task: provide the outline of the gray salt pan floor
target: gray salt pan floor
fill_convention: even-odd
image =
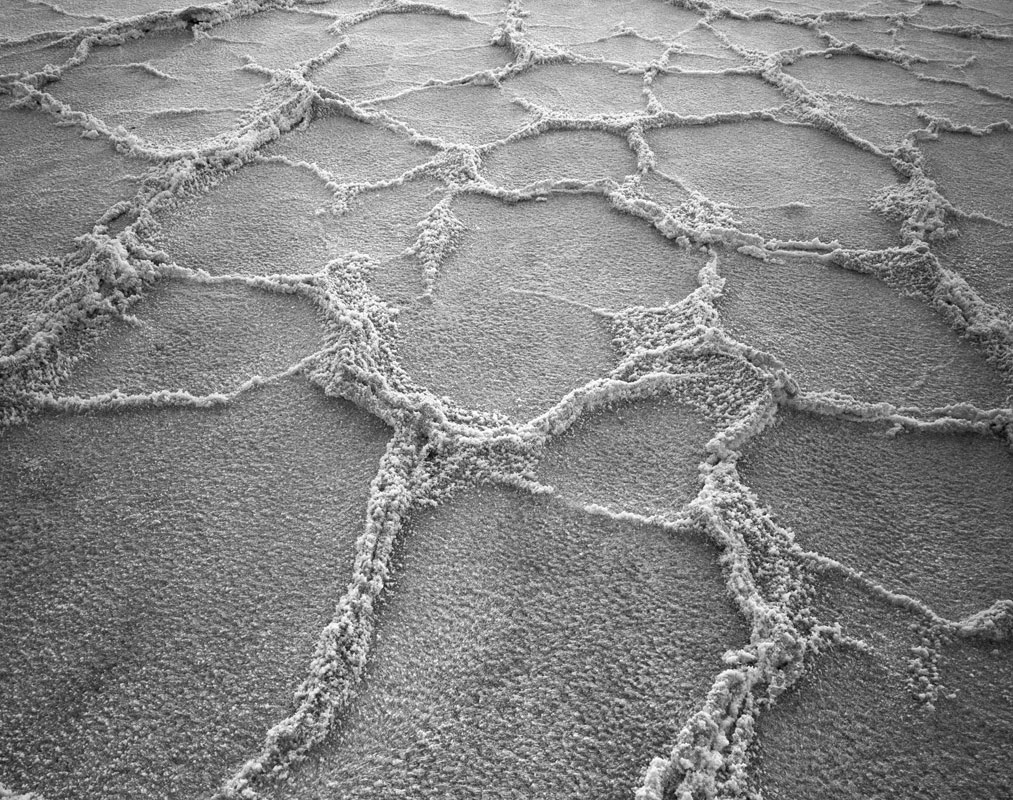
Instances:
[[[1013,220],[1008,196],[1013,20],[1006,0],[927,5],[911,0],[722,0],[436,0],[239,0],[168,8],[159,0],[7,2],[0,9],[0,797],[22,799],[386,797],[630,798],[1007,798],[1013,592],[1010,569],[1013,414]]]

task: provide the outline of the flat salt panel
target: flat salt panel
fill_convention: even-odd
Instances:
[[[443,197],[444,187],[430,179],[421,179],[388,188],[365,192],[351,202],[349,210],[340,215],[323,216],[324,235],[330,252],[340,255],[353,251],[364,253],[376,260],[393,258],[400,255],[418,239],[418,224]]]
[[[920,79],[917,64],[908,70],[889,62],[861,56],[835,56],[828,59],[820,55],[804,58],[785,68],[785,72],[801,81],[809,90],[828,93],[841,92],[850,96],[892,103],[914,101],[936,116],[948,118],[959,124],[982,126],[1008,119],[1013,112],[1013,103],[978,92],[966,87]]]
[[[568,50],[586,57],[625,65],[643,67],[658,60],[668,47],[666,43],[644,39],[632,34],[622,35],[617,34],[586,43],[568,45]]]
[[[831,418],[785,413],[778,424],[748,444],[739,465],[741,477],[796,535],[799,543],[860,571],[889,590],[913,596],[948,618],[960,619],[989,606],[998,599],[1013,597],[1013,569],[1002,555],[1011,544],[1010,516],[1013,511],[1013,459],[1008,448],[997,440],[985,436],[923,433],[886,438],[883,426],[849,423]]]
[[[76,111],[89,113],[112,127],[121,126],[157,144],[193,145],[213,135],[227,132],[255,102],[267,78],[242,69],[244,61],[223,42],[207,38],[194,40],[189,34],[175,33],[155,34],[114,47],[96,47],[85,63],[66,72],[49,90]],[[162,120],[175,119],[175,127],[163,132]]]
[[[576,119],[598,116],[613,116],[646,111],[646,100],[643,94],[643,79],[640,75],[620,74],[606,67],[593,64],[551,64],[534,67],[504,82],[504,90],[511,96],[522,98],[558,115]]]
[[[771,53],[799,48],[806,50],[822,50],[826,45],[817,36],[816,31],[802,25],[785,24],[767,20],[743,20],[728,18],[721,18],[712,23],[714,28],[728,36],[732,43],[738,46],[764,53]]]
[[[848,99],[841,99],[834,102],[835,115],[838,121],[852,134],[887,152],[897,148],[912,132],[926,128],[928,123],[919,117],[919,109],[908,106],[887,105],[864,101]]]
[[[805,391],[837,390],[869,402],[887,401],[902,406],[938,407],[966,401],[987,408],[1006,405],[1009,389],[978,347],[963,339],[922,300],[903,296],[874,277],[798,260],[780,264],[730,254],[720,262],[720,269],[728,278],[725,297],[718,305],[725,323],[736,338],[770,352],[782,360]]]
[[[146,393],[163,389],[188,391],[193,394],[228,392],[255,375],[268,376],[284,370],[322,347],[322,329],[315,310],[304,298],[251,289],[245,286],[211,285],[168,280],[150,289],[141,303],[131,309],[139,322],[131,325],[117,321],[86,360],[75,365],[71,379],[63,384],[60,393],[85,395],[106,393],[114,389],[130,394]]]
[[[608,320],[595,315],[588,307],[617,310],[630,305],[656,306],[681,300],[697,286],[696,278],[704,256],[681,250],[642,221],[613,211],[602,198],[576,195],[511,205],[487,198],[464,196],[451,207],[465,227],[459,249],[449,257],[436,278],[432,304],[418,303],[402,316],[399,346],[403,363],[414,376],[439,394],[447,394],[466,405],[499,410],[512,416],[532,416],[554,405],[566,392],[610,371],[613,361]]]
[[[872,16],[883,16],[916,10],[921,5],[907,0],[834,0],[830,3],[818,3],[811,0],[723,0],[722,6],[743,13],[748,13],[772,9],[788,14],[814,16],[833,11],[852,13],[863,13]]]
[[[967,2],[952,6],[924,6],[919,9],[916,19],[919,24],[935,27],[953,26],[970,28],[976,26],[1002,30],[1004,24],[1009,22],[1007,6],[1002,2],[976,0]]]
[[[337,114],[326,114],[314,119],[307,128],[292,131],[261,150],[266,155],[283,155],[293,160],[314,163],[325,169],[339,182],[352,183],[367,183],[393,179],[429,160],[437,151],[430,147],[412,144],[406,134],[392,131],[379,124],[368,124]]]
[[[442,0],[438,5],[456,11],[460,11],[487,22],[495,22],[505,17],[509,0]]]
[[[459,19],[440,14],[393,13],[377,16],[347,29],[348,47],[327,63],[313,72],[311,77],[314,82],[348,98],[358,100],[387,96],[411,87],[424,85],[429,82],[452,80],[504,66],[512,59],[509,50],[491,45],[493,27],[488,24]]]
[[[317,272],[332,258],[323,238],[324,216],[316,213],[318,209],[327,208],[335,201],[323,181],[308,171],[280,164],[253,164],[228,176],[208,193],[159,212],[157,217],[162,226],[161,245],[174,261],[186,267],[205,270],[213,274],[264,274]]]
[[[58,66],[64,64],[73,54],[73,48],[65,46],[56,46],[43,41],[37,43],[5,45],[0,44],[0,75],[16,75],[22,73],[30,74],[39,72],[49,65]]]
[[[457,406],[500,412],[518,420],[530,419],[554,406],[565,394],[595,378],[607,376],[617,361],[610,345],[611,333],[606,322],[585,310],[544,297],[510,293],[500,284],[484,282],[477,278],[458,280],[459,290],[441,292],[430,305],[417,304],[401,313],[397,345],[401,362],[413,379],[439,396],[448,396]]]
[[[620,181],[626,176],[637,172],[636,156],[625,139],[599,131],[575,130],[548,132],[535,137],[514,141],[491,152],[483,157],[483,174],[494,183],[511,188],[519,188],[538,181],[578,180],[588,182],[606,178]]]
[[[586,504],[602,505],[617,511],[627,511],[646,515],[675,512],[695,497],[699,489],[699,465],[706,457],[705,446],[714,433],[700,413],[666,396],[605,409],[579,421],[551,444],[538,468],[539,481],[553,486],[564,497]]]
[[[715,113],[745,112],[775,108],[785,104],[788,100],[776,88],[766,83],[759,76],[734,74],[675,74],[658,75],[652,85],[653,91],[665,109],[682,115],[706,117]]]
[[[187,4],[183,3],[178,0],[61,0],[58,4],[64,11],[76,14],[100,14],[104,16],[115,18],[125,18],[165,10],[188,8]]]
[[[998,132],[984,137],[942,133],[937,140],[922,141],[918,145],[926,157],[928,174],[936,181],[939,189],[947,199],[965,213],[986,215],[1008,225],[1013,225],[1013,201],[1008,190],[1013,181],[1013,133]]]
[[[738,123],[676,127],[647,132],[647,138],[658,159],[658,169],[678,178],[713,201],[734,205],[736,214],[744,223],[745,230],[783,239],[836,239],[847,245],[876,248],[898,243],[897,225],[872,212],[868,204],[882,189],[895,185],[898,179],[886,159],[861,150],[827,132],[808,127],[756,120]]]
[[[241,57],[249,56],[256,64],[273,69],[289,69],[334,47],[341,41],[340,35],[328,32],[327,28],[335,21],[328,17],[282,10],[268,10],[254,15],[236,18],[212,29],[211,35],[225,43],[232,52]]]
[[[360,194],[351,200],[345,213],[332,213],[335,200],[322,180],[307,170],[278,163],[253,164],[228,177],[207,194],[158,214],[163,227],[160,243],[178,264],[219,274],[317,273],[329,261],[354,250],[379,260],[397,256],[417,238],[416,225],[442,197],[433,181],[417,181]]]
[[[888,20],[880,18],[867,18],[858,20],[830,18],[820,21],[818,28],[822,33],[829,34],[846,45],[855,44],[870,50],[892,50],[898,45],[894,36],[893,27]]]
[[[698,23],[702,14],[654,0],[623,0],[619,2],[607,2],[603,0],[541,0],[537,5],[532,5],[525,27],[540,41],[547,43],[578,44],[613,33],[619,27],[631,28],[643,35],[659,37],[667,41],[674,40],[684,31]]]
[[[511,101],[511,95],[503,89],[489,85],[465,85],[446,87],[436,87],[379,103],[378,107],[392,115],[422,136],[438,139],[447,144],[460,143],[476,145],[496,142],[523,128],[532,121],[533,116]]]
[[[483,279],[499,281],[518,289],[535,289],[591,306],[616,310],[636,305],[653,307],[678,302],[698,287],[697,276],[706,261],[705,254],[680,248],[653,228],[649,222],[614,210],[605,199],[594,195],[565,194],[538,201],[510,204],[477,195],[462,195],[451,206],[466,228],[461,248],[453,258],[458,267],[437,279],[436,294],[454,289],[473,272],[484,272]],[[473,253],[476,267],[466,270],[463,263]],[[480,252],[486,260],[484,267],[478,259]]]
[[[934,57],[927,63],[919,63],[915,69],[919,74],[944,80],[965,83],[972,87],[1008,97],[1013,93],[1013,69],[1009,62],[1009,42],[948,36],[944,36],[947,42],[940,48],[940,56]],[[915,52],[928,48],[920,42],[909,42],[905,40],[905,47]],[[950,45],[954,38],[959,43],[971,42],[969,46],[963,47]]]
[[[757,728],[759,741],[758,786],[769,800],[816,800],[827,797],[844,800],[897,796],[951,800],[973,796],[985,800],[1000,800],[1013,792],[1006,744],[1013,735],[1013,706],[1008,691],[1012,651],[1008,644],[998,649],[967,644],[952,660],[962,662],[956,699],[940,699],[934,712],[919,706],[905,690],[906,675],[897,664],[847,650],[834,650],[825,655],[801,684],[760,717]]]
[[[20,40],[43,32],[58,32],[67,33],[89,24],[94,24],[99,21],[93,17],[74,17],[60,12],[45,5],[27,2],[27,0],[8,0],[0,9],[0,40]]]
[[[958,223],[959,235],[955,238],[938,243],[934,249],[944,267],[960,274],[983,299],[1007,314],[1013,316],[1013,265],[1010,260],[1010,254],[1013,250],[1013,232],[992,223],[967,220],[962,220]]]

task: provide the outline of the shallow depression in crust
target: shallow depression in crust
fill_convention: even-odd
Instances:
[[[660,75],[652,82],[651,89],[665,109],[686,116],[706,117],[719,113],[746,112],[777,108],[786,102],[785,97],[774,87],[767,84],[757,75],[739,74],[677,72]]]
[[[49,7],[24,0],[10,0],[5,9],[3,19],[4,28],[0,36],[0,41],[7,40],[16,41],[30,38],[34,35],[46,32],[71,32],[87,22],[98,22],[98,18],[74,17]]]
[[[185,267],[204,270],[212,274],[263,274],[316,272],[331,258],[324,236],[323,215],[316,213],[334,204],[333,194],[327,190],[325,182],[308,171],[282,164],[254,165],[227,177],[204,194],[170,207],[159,213],[157,218],[161,226],[159,243],[173,260]]]
[[[330,30],[334,20],[327,17],[285,9],[278,9],[229,21],[213,30],[215,38],[225,44],[229,50],[242,59],[249,57],[258,65],[271,69],[290,69],[323,55],[339,46],[341,40],[338,34]]]
[[[693,27],[700,21],[702,14],[692,10],[667,5],[661,2],[634,0],[580,2],[575,3],[564,0],[544,0],[530,10],[530,29],[539,40],[572,46],[605,36],[623,26],[645,35],[668,41],[677,39],[682,32]]]
[[[413,144],[402,135],[383,127],[368,124],[337,113],[321,113],[311,124],[269,144],[262,152],[266,155],[282,156],[296,162],[307,162],[326,170],[329,179],[341,183],[372,183],[382,180],[393,180],[431,159],[438,151],[431,147]]]
[[[524,72],[504,83],[504,89],[508,94],[559,116],[578,119],[599,116],[615,116],[645,110],[643,77],[636,74],[623,74],[604,66],[592,65],[550,64]]]
[[[636,156],[624,139],[601,131],[577,130],[561,130],[530,138],[518,139],[503,145],[483,156],[483,173],[493,182],[506,187],[517,188],[544,181],[552,182],[569,180],[592,181],[608,178],[619,181],[637,171]]]

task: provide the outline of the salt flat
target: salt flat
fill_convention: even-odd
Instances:
[[[0,16],[0,798],[562,798],[639,800],[1013,797],[1007,754],[1013,738],[1013,458],[1013,10],[1006,0],[619,0],[228,0],[173,8],[160,0],[7,0]]]

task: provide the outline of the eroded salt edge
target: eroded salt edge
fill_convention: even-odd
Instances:
[[[217,405],[288,375],[301,374],[331,395],[347,398],[386,421],[395,431],[370,490],[366,519],[349,588],[323,632],[294,714],[269,731],[263,750],[222,787],[217,797],[250,797],[265,780],[284,773],[323,737],[352,698],[366,663],[373,624],[373,605],[383,592],[392,546],[412,508],[437,501],[465,481],[486,480],[551,495],[532,473],[545,444],[589,412],[616,402],[668,394],[704,412],[720,427],[701,466],[702,489],[692,502],[669,517],[646,517],[589,505],[581,510],[675,529],[705,529],[719,549],[730,592],[752,628],[748,647],[725,654],[728,669],[718,675],[703,707],[685,724],[669,757],[653,760],[637,793],[640,799],[746,793],[755,714],[795,682],[810,653],[840,641],[840,631],[817,624],[808,607],[817,572],[835,570],[887,602],[907,608],[954,634],[999,639],[1010,637],[1013,602],[999,602],[963,620],[946,620],[921,602],[874,583],[844,564],[802,550],[741,482],[734,466],[744,442],[766,428],[781,406],[861,422],[891,421],[894,431],[975,432],[1011,441],[1009,408],[978,409],[968,403],[933,410],[863,403],[841,394],[801,392],[781,362],[728,336],[713,305],[723,286],[714,245],[733,247],[755,258],[809,258],[870,274],[901,290],[916,292],[984,350],[1008,381],[1013,370],[1010,321],[975,293],[958,274],[943,269],[927,244],[945,235],[945,215],[958,213],[928,179],[914,138],[888,155],[835,121],[832,107],[781,70],[783,58],[737,50],[761,78],[780,89],[789,102],[781,109],[690,118],[664,112],[650,92],[651,70],[645,71],[646,112],[616,117],[568,118],[528,103],[537,120],[505,142],[554,130],[596,129],[626,137],[643,175],[656,165],[644,131],[659,127],[789,115],[886,158],[907,182],[882,194],[877,209],[898,219],[905,245],[885,251],[847,250],[826,242],[769,242],[738,229],[721,207],[698,195],[677,208],[664,208],[641,193],[636,175],[622,183],[539,183],[522,190],[503,190],[481,176],[481,156],[504,142],[477,148],[424,137],[386,113],[313,86],[305,75],[341,47],[287,72],[268,70],[272,81],[243,125],[231,135],[192,150],[166,151],[60,103],[44,89],[60,72],[85,61],[93,42],[111,43],[135,33],[220,21],[294,3],[228,2],[112,22],[75,33],[78,50],[63,67],[5,81],[2,90],[154,164],[145,186],[131,202],[110,209],[100,226],[127,212],[137,218],[114,237],[99,227],[80,239],[76,252],[55,263],[5,265],[4,276],[59,268],[75,291],[18,349],[0,355],[6,385],[15,387],[5,406],[5,425],[36,408],[97,411],[129,405]],[[203,191],[258,157],[256,149],[326,109],[394,130],[442,148],[438,157],[394,181],[349,187],[318,171],[340,205],[353,195],[429,174],[443,180],[449,191],[424,221],[411,254],[420,260],[429,292],[461,232],[451,204],[458,192],[477,192],[515,203],[560,190],[600,193],[617,209],[640,217],[684,247],[702,247],[711,254],[694,294],[671,307],[607,311],[623,359],[612,376],[576,389],[545,414],[524,424],[454,406],[410,382],[391,347],[394,316],[367,288],[370,258],[350,253],[311,275],[213,276],[177,266],[146,243],[156,226],[150,212],[182,195]],[[124,313],[157,278],[230,283],[301,295],[324,312],[329,329],[325,347],[275,376],[255,376],[231,393],[197,396],[169,390],[134,397],[113,393],[83,399],[53,394],[70,363],[73,334],[93,321]],[[468,83],[497,82],[536,64],[581,60],[525,33],[523,5],[511,2],[495,39],[515,57],[505,69],[467,77]],[[430,4],[385,3],[367,13],[448,12]],[[831,49],[897,61],[898,53],[865,50],[837,41]],[[763,12],[748,17],[811,25],[812,17]],[[749,563],[749,555],[763,554],[765,596]],[[924,135],[959,128],[948,120],[928,119]],[[683,2],[710,21],[723,13],[700,3]],[[965,130],[982,136],[1009,128],[1009,122]]]

